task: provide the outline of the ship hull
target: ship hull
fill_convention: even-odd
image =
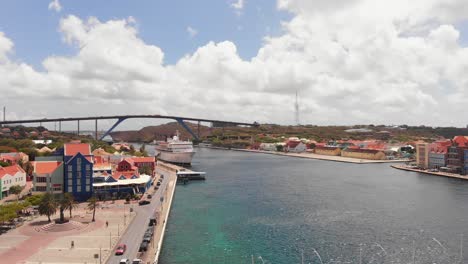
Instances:
[[[195,152],[174,152],[161,150],[157,150],[158,154],[157,156],[158,160],[160,160],[168,162],[177,164],[190,165]]]

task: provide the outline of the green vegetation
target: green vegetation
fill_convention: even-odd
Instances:
[[[7,167],[11,165],[7,162],[1,161],[0,161],[0,167]]]
[[[28,196],[25,200],[30,204],[33,206],[37,206],[40,205],[41,201],[43,198],[44,194],[35,194],[37,195]]]
[[[91,197],[88,201],[88,202],[87,206],[88,210],[92,210],[93,211],[93,215],[92,222],[95,222],[95,212],[98,205],[98,201],[95,196]]]
[[[142,174],[151,175],[152,173],[151,167],[147,165],[144,166],[140,168],[139,169],[139,173]]]
[[[41,216],[42,215],[46,215],[48,218],[48,222],[51,222],[50,216],[56,213],[56,212],[58,205],[58,204],[55,198],[52,194],[48,193],[45,193],[42,198],[40,202],[38,210]]]
[[[17,202],[19,199],[19,195],[23,189],[24,188],[18,185],[14,185],[10,187],[9,192],[17,196]]]
[[[24,202],[16,202],[0,205],[0,222],[4,224],[4,223],[9,222],[13,220],[18,217],[19,213],[20,212],[25,209],[29,207],[31,205],[26,201],[22,201]]]

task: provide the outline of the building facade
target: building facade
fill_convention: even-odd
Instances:
[[[18,165],[14,165],[12,166],[4,167],[0,167],[0,199],[2,199],[7,196],[9,195],[9,191],[11,186],[20,185],[18,186],[24,187],[26,184],[26,174],[24,170],[19,166]]]
[[[425,169],[427,169],[429,165],[429,144],[427,143],[419,143],[417,144],[416,145],[416,163],[418,167]]]
[[[385,160],[386,156],[384,152],[379,150],[369,149],[360,149],[348,148],[350,149],[345,149],[341,151],[341,156],[359,159],[376,160]]]
[[[73,194],[73,195],[77,201],[84,201],[90,198],[93,194],[93,157],[91,153],[91,149],[89,144],[77,143],[64,144],[64,184],[64,191]]]
[[[321,155],[336,156],[340,156],[341,154],[341,150],[339,147],[321,146],[316,146],[315,151],[315,153]]]
[[[50,160],[48,161],[38,161],[32,162],[33,170],[33,191],[37,192],[60,193],[64,192],[63,181],[63,162]]]
[[[447,153],[445,152],[434,152],[430,151],[428,155],[429,161],[428,168],[433,169],[440,169],[441,167],[445,167],[447,164]]]

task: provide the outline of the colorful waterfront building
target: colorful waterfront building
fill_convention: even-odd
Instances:
[[[385,160],[386,156],[384,152],[380,150],[374,149],[370,149],[350,148],[346,148],[348,149],[343,149],[341,152],[341,156],[359,159],[376,160]]]
[[[320,155],[335,156],[340,156],[341,154],[341,148],[333,146],[316,146],[315,149],[315,153]]]
[[[91,153],[91,148],[89,144],[79,143],[69,143],[64,145],[63,153],[64,161],[64,191],[73,194],[73,195],[77,201],[84,201],[90,198],[93,193],[93,157]]]
[[[427,169],[429,165],[429,151],[430,147],[429,143],[417,143],[416,146],[416,163],[418,167],[425,169]]]
[[[295,137],[291,137],[293,138],[289,138],[286,142],[285,149],[286,152],[301,153],[306,151],[307,149],[307,148],[306,144],[302,142],[299,138]]]
[[[26,184],[26,173],[21,167],[17,165],[12,165],[14,166],[0,167],[0,199],[2,199],[7,196],[9,195],[9,191],[11,186],[20,185],[18,186],[24,187]]]
[[[62,193],[64,189],[63,186],[63,162],[58,160],[45,160],[41,161],[37,161],[31,162],[33,167],[33,191],[38,192],[58,193]]]

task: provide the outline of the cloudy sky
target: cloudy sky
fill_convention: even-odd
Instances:
[[[275,0],[135,1],[127,0],[108,2],[88,0],[5,0],[0,5],[0,104],[7,106],[7,119],[126,114],[165,114],[239,121],[294,124],[294,93],[299,92],[300,123],[325,125],[348,124],[413,124],[465,126],[468,122],[464,115],[468,99],[468,0]],[[123,128],[154,124],[155,120],[140,120],[127,123]]]

